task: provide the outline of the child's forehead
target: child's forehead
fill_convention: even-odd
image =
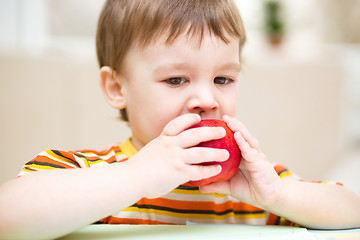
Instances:
[[[229,62],[238,67],[240,63],[239,46],[239,39],[235,37],[229,38],[229,43],[225,43],[222,39],[210,33],[206,33],[202,38],[193,36],[191,37],[185,34],[183,34],[171,42],[167,42],[167,36],[165,35],[148,45],[139,47],[133,46],[128,53],[124,65],[126,65],[125,69],[130,69],[130,66],[136,65],[139,61],[150,62],[150,64],[156,64],[169,66],[173,67],[176,66],[176,69],[184,69],[184,63],[188,64],[190,63],[196,65],[197,63],[210,58],[219,59],[224,59],[216,62],[223,64]]]
[[[136,44],[136,47],[139,47],[140,49],[145,48],[149,46],[161,46],[165,45],[169,47],[180,42],[184,43],[189,46],[193,48],[201,48],[204,39],[210,39],[215,45],[221,41],[227,44],[234,39],[240,42],[240,39],[234,36],[227,34],[223,37],[217,36],[212,32],[208,28],[201,31],[193,31],[190,25],[180,33],[179,31],[176,35],[168,29],[153,37],[150,41],[146,42],[140,42],[140,44]]]
[[[197,54],[195,55],[191,55],[194,59],[200,56],[208,58],[203,55],[211,52],[219,52],[219,48],[224,50],[224,46],[229,46],[230,48],[225,49],[231,49],[231,53],[224,51],[222,51],[228,53],[226,59],[231,56],[235,56],[232,63],[235,63],[237,69],[241,62],[240,55],[240,39],[236,37],[228,37],[228,42],[223,41],[221,38],[213,34],[209,31],[207,31],[202,35],[190,35],[185,32],[170,41],[169,40],[168,34],[164,34],[146,45],[139,45],[135,44],[129,48],[123,63],[122,70],[125,73],[138,63],[139,60],[166,65],[171,64],[172,69],[179,61],[182,65],[184,57],[191,57],[187,54]],[[175,67],[177,69],[186,69],[183,65]],[[221,59],[225,58],[222,54]],[[188,61],[186,61],[187,65]]]

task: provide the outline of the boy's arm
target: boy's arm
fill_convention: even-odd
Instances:
[[[282,179],[278,175],[271,164],[267,161],[266,157],[260,150],[257,140],[251,136],[251,135],[241,123],[234,118],[224,117],[224,120],[235,133],[235,137],[243,156],[239,171],[228,181],[214,183],[200,188],[201,192],[214,192],[228,194],[232,195],[241,201],[266,210],[303,226],[311,228],[329,229],[352,228],[360,226],[360,197],[354,193],[343,187],[333,184],[327,184],[311,183]]]
[[[360,197],[346,188],[335,184],[327,184],[304,182],[289,180],[280,180],[279,189],[280,190],[279,197],[275,202],[266,207],[267,210],[279,216],[283,216],[285,218],[302,226],[317,229],[338,229],[355,228],[360,227]]]
[[[0,239],[43,239],[55,238],[71,232],[83,226],[87,225],[130,205],[140,199],[144,194],[140,185],[142,180],[135,174],[129,174],[132,170],[129,163],[125,162],[102,167],[81,169],[53,170],[35,173],[16,179],[12,180],[0,187]]]
[[[196,164],[208,161],[226,161],[228,157],[228,151],[219,149],[195,148],[189,148],[201,142],[224,137],[225,133],[224,128],[197,128],[183,131],[201,120],[197,114],[187,114],[172,120],[164,129],[163,133],[148,144],[127,161],[98,167],[61,170],[52,170],[33,173],[8,182],[0,186],[0,239],[17,238],[31,239],[54,238],[59,237],[114,213],[131,205],[143,197],[152,198],[159,197],[169,192],[181,184],[191,180],[198,180],[216,175],[221,171],[221,167],[217,165],[209,166],[201,166]]]

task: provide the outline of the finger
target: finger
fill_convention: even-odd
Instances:
[[[175,118],[169,122],[168,123],[164,128],[162,132],[163,135],[169,136],[173,136],[177,135],[186,129],[201,121],[201,117],[197,114],[185,114]]]
[[[249,162],[253,162],[257,160],[262,157],[262,156],[258,150],[254,148],[252,148],[249,144],[244,138],[240,132],[236,132],[234,135],[235,140],[237,143],[240,149],[242,157],[247,161]]]
[[[225,137],[226,133],[225,129],[222,127],[197,127],[199,128],[194,128],[188,129],[179,134],[178,142],[179,146],[183,147],[184,148],[195,146],[202,142],[219,139]]]
[[[222,169],[220,165],[218,164],[214,164],[216,165],[210,165],[206,166],[200,165],[194,165],[188,166],[192,169],[189,171],[192,171],[190,180],[193,181],[197,181],[203,179],[209,178],[214,176],[220,173]]]
[[[252,135],[244,125],[244,124],[239,121],[235,118],[225,115],[224,117],[223,115],[223,121],[227,123],[228,127],[234,132],[240,131],[243,136],[252,148],[254,148],[260,151],[260,148],[258,140]]]
[[[224,149],[209,148],[201,147],[194,147],[185,150],[189,157],[187,158],[186,162],[189,164],[197,164],[213,162],[222,162],[228,160],[230,155],[228,151]]]

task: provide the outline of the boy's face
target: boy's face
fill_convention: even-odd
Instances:
[[[125,69],[119,77],[126,106],[127,113],[132,132],[132,142],[138,150],[160,134],[167,123],[174,118],[187,113],[197,113],[204,119],[219,119],[224,115],[235,116],[238,82],[238,77],[240,70],[239,43],[238,39],[233,39],[227,44],[218,38],[206,33],[200,46],[197,38],[190,39],[185,36],[181,37],[171,44],[167,44],[162,39],[144,48],[132,47],[125,59]]]

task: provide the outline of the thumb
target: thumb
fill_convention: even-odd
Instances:
[[[199,191],[202,193],[210,193],[227,194],[231,194],[230,190],[230,186],[229,181],[220,181],[212,183],[203,186],[199,186]]]

